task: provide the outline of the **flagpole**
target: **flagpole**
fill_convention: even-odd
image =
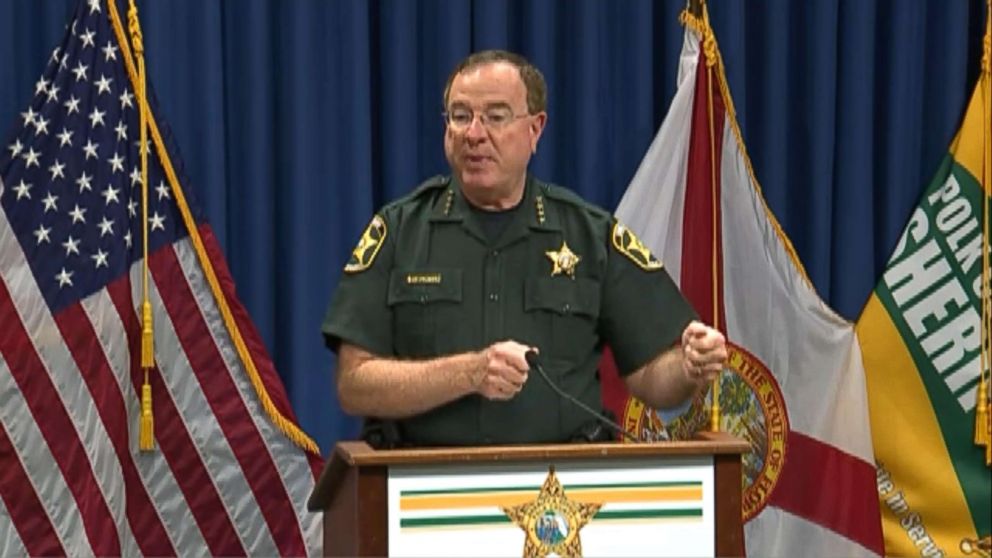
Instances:
[[[697,17],[701,17],[705,31],[703,38],[707,76],[707,107],[708,115],[711,192],[711,231],[712,235],[711,260],[713,327],[720,330],[720,306],[721,284],[720,278],[718,225],[719,213],[719,194],[715,156],[716,150],[716,136],[713,101],[713,69],[716,64],[716,55],[715,40],[712,33],[704,0],[690,0],[690,8]],[[719,400],[720,394],[720,378],[721,374],[717,374],[711,385],[710,431],[720,432],[721,412]]]
[[[989,397],[990,353],[989,337],[992,326],[992,295],[989,283],[990,275],[989,236],[990,230],[989,201],[990,195],[989,190],[992,186],[992,0],[986,0],[986,29],[983,39],[983,51],[979,81],[979,86],[983,115],[983,149],[981,185],[983,209],[983,246],[982,291],[982,328],[981,367],[977,392],[974,444],[985,447],[985,460],[987,466],[992,466],[992,416]]]

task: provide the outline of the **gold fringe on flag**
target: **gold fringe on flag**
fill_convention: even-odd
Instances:
[[[150,370],[155,367],[153,317],[149,295],[148,280],[149,271],[148,260],[148,151],[147,140],[148,108],[146,94],[146,72],[143,54],[143,39],[135,0],[129,0],[128,21],[133,51],[138,67],[138,80],[136,95],[139,117],[139,147],[141,174],[142,208],[142,240],[143,244],[142,275],[142,298],[141,366],[144,370],[144,380],[141,393],[141,412],[139,428],[139,448],[143,451],[154,451],[154,421],[149,376]]]

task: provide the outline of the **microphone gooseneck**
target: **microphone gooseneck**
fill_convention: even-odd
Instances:
[[[525,358],[530,368],[537,371],[539,375],[548,386],[557,394],[561,397],[573,403],[602,422],[627,439],[634,442],[638,442],[642,441],[639,437],[625,429],[620,425],[587,405],[570,394],[561,389],[548,375],[541,364],[538,353],[534,350],[530,350],[525,353]]]

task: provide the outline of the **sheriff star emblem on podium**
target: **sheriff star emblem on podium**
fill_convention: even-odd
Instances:
[[[579,530],[587,524],[603,505],[577,502],[569,500],[556,476],[552,466],[539,494],[535,500],[513,507],[501,507],[502,511],[525,532],[524,558],[543,558],[553,553],[559,556],[582,556],[582,551]]]

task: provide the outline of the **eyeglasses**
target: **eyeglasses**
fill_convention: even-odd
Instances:
[[[455,131],[461,132],[467,130],[473,123],[477,114],[479,118],[481,125],[491,131],[499,131],[518,119],[525,118],[532,115],[528,114],[515,115],[509,107],[490,107],[479,113],[466,108],[454,108],[441,114],[447,125]]]

